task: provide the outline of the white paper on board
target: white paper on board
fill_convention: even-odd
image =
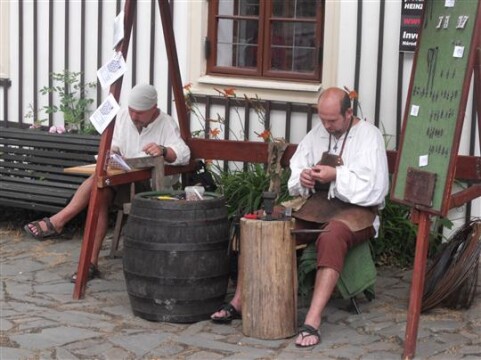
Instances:
[[[92,124],[101,135],[105,129],[110,123],[116,115],[119,110],[119,106],[113,95],[109,94],[105,101],[100,105],[90,118]]]

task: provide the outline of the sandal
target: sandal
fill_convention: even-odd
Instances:
[[[321,336],[318,330],[311,326],[307,324],[303,324],[299,329],[298,334],[299,335],[301,336],[301,340],[309,336],[313,336],[316,338],[316,342],[312,344],[306,345],[299,344],[295,343],[296,347],[305,348],[313,347],[317,345],[321,342]]]
[[[87,281],[100,277],[100,272],[98,268],[98,267],[93,264],[90,264],[89,268],[88,273]],[[72,283],[76,283],[77,277],[77,272],[76,272],[71,276],[70,280]]]
[[[53,237],[57,237],[61,235],[61,233],[55,230],[55,229],[49,218],[46,217],[38,221],[34,221],[24,226],[24,230],[30,235],[37,240],[42,241]],[[40,225],[41,222],[45,222],[47,229],[43,230]],[[36,231],[35,233],[29,226],[32,225]]]
[[[241,319],[241,313],[237,310],[236,310],[232,304],[228,303],[229,304],[223,304],[218,308],[216,312],[222,311],[226,312],[224,316],[217,317],[211,316],[211,320],[215,323],[226,324],[231,322],[232,320],[237,319]]]

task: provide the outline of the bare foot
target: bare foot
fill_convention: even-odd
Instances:
[[[235,319],[240,319],[241,315],[240,310],[237,310],[232,303],[228,303],[230,304],[223,304],[219,309],[219,310],[211,315],[211,320],[215,322],[222,323],[226,323],[230,322]]]
[[[56,235],[61,234],[62,228],[58,229],[52,222],[50,218],[44,218],[37,221],[30,222],[25,226],[25,230],[30,233],[34,237],[40,239]]]
[[[298,337],[296,339],[295,343],[297,347],[311,347],[316,345],[320,343],[321,339],[319,331],[314,327],[307,324],[305,324],[300,328]]]

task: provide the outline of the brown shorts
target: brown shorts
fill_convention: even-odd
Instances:
[[[317,257],[317,268],[326,267],[331,268],[341,273],[343,268],[345,257],[349,249],[355,245],[359,244],[368,240],[375,235],[375,229],[371,226],[362,230],[352,232],[347,225],[340,221],[332,220],[323,228],[328,231],[320,233],[316,241]]]

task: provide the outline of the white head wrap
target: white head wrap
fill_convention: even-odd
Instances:
[[[154,107],[157,103],[157,92],[155,88],[151,85],[147,84],[139,84],[132,88],[129,97],[128,106],[133,109],[139,111],[143,111],[148,110]]]

